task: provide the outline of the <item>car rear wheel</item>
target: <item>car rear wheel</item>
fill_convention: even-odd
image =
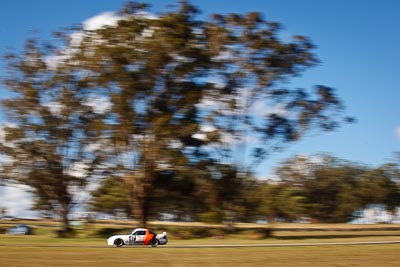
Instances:
[[[150,243],[151,246],[153,247],[157,247],[159,243],[160,242],[156,239],[152,239]]]
[[[117,247],[121,247],[125,244],[124,243],[122,239],[117,239],[114,241],[114,245]]]

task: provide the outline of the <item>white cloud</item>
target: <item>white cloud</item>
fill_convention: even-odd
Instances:
[[[79,46],[81,43],[85,35],[83,32],[75,32],[70,34],[70,46],[73,47],[79,47]]]
[[[4,127],[2,126],[0,126],[0,142],[1,144],[5,142],[6,132],[5,134]]]
[[[60,116],[62,109],[64,106],[58,102],[54,101],[52,102],[44,103],[44,107],[45,105],[54,116]]]
[[[34,218],[39,217],[37,213],[30,210],[31,206],[33,205],[33,201],[32,194],[28,192],[28,187],[21,185],[17,185],[15,186],[0,186],[0,206],[6,208],[7,212],[7,215],[16,217],[29,218]]]
[[[3,164],[12,164],[14,160],[13,159],[13,158],[9,156],[4,154],[0,154],[0,169],[0,171],[2,167],[1,166]]]
[[[203,125],[200,127],[200,131],[205,132],[212,132],[216,130],[216,127],[212,125]]]
[[[207,97],[203,98],[202,98],[201,102],[198,104],[195,105],[199,108],[217,108],[220,104],[220,102],[215,99]]]
[[[273,106],[269,106],[266,102],[262,100],[258,100],[251,106],[250,111],[252,115],[263,117],[270,114],[276,114],[280,116],[284,117],[288,115],[288,112],[285,105],[280,103],[276,104]]]
[[[45,58],[45,62],[48,68],[55,70],[58,66],[59,63],[64,61],[69,58],[69,55],[51,55],[53,56],[48,56]]]
[[[155,29],[153,26],[152,28],[146,29],[143,30],[142,34],[141,34],[143,38],[149,38],[153,36],[155,30],[153,29]]]
[[[102,28],[106,26],[116,26],[118,21],[122,19],[122,17],[117,15],[113,12],[104,12],[97,15],[88,19],[83,22],[83,26],[84,30],[93,31],[91,30],[96,30]]]
[[[175,149],[179,149],[183,147],[183,145],[181,141],[177,140],[173,140],[169,142],[169,148]]]
[[[56,69],[59,66],[60,62],[63,62],[69,59],[76,52],[78,48],[88,31],[93,31],[110,26],[112,27],[117,26],[118,21],[126,18],[126,17],[117,15],[115,12],[106,11],[99,14],[90,18],[86,19],[82,24],[83,31],[78,31],[70,34],[70,39],[69,46],[62,50],[57,54],[51,56],[47,56],[45,60],[48,67],[52,69]],[[152,20],[160,18],[152,13],[145,12],[139,12],[134,15],[139,18],[147,19]],[[150,37],[153,35],[155,27],[154,28],[146,29],[142,32],[142,38]],[[96,41],[101,43],[101,39]],[[88,54],[91,51],[86,51]],[[92,41],[96,42],[95,40]]]
[[[255,101],[255,102],[251,107],[251,112],[260,116],[265,116],[268,112],[268,108],[265,102],[266,101],[262,101],[258,100],[259,101]]]
[[[98,114],[103,114],[109,110],[111,108],[112,104],[109,98],[105,96],[94,95],[90,95],[92,96],[89,96],[85,104],[93,109],[93,113],[94,112]]]
[[[65,61],[71,57],[76,51],[78,47],[82,41],[85,35],[83,31],[78,31],[70,34],[70,47],[66,48],[59,54],[54,55],[46,57],[45,61],[48,67],[52,69],[56,69],[59,63]],[[123,17],[117,15],[113,12],[104,12],[97,15],[86,20],[82,23],[84,31],[90,31],[96,30],[102,28],[106,26],[116,26],[118,21],[122,19]]]
[[[204,141],[208,139],[207,138],[206,134],[202,133],[196,133],[192,135],[193,138]]]
[[[13,128],[17,128],[17,126],[15,124],[11,123],[5,123],[7,124],[0,125],[0,144],[1,144],[8,147],[15,147],[15,144],[12,142],[7,142],[6,139],[6,133],[4,129],[4,128],[8,127]],[[4,157],[3,158],[4,160]]]
[[[155,15],[155,14],[144,11],[139,11],[141,12],[136,12],[135,15],[137,17],[145,19],[154,20],[159,19],[159,16]]]
[[[99,143],[91,143],[93,144],[89,144],[84,147],[84,151],[91,153],[97,151],[101,148],[101,144]]]
[[[230,51],[224,51],[222,52],[217,56],[212,59],[215,61],[224,61],[234,58],[234,56],[232,52]]]
[[[395,128],[395,134],[396,138],[400,140],[400,126],[399,126]]]
[[[81,178],[86,177],[88,174],[88,170],[89,166],[83,162],[77,162],[76,164],[75,162],[67,172],[67,174],[74,177]]]

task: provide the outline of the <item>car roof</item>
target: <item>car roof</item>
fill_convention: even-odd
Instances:
[[[134,231],[145,231],[148,229],[146,228],[138,228],[134,229]]]

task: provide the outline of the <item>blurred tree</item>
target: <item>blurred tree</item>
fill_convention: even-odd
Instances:
[[[282,180],[282,184],[279,185],[285,188],[296,188],[304,198],[301,202],[306,204],[305,214],[315,220],[323,222],[347,222],[351,217],[353,212],[363,207],[361,199],[359,195],[359,188],[358,184],[361,176],[368,172],[368,168],[344,160],[329,156],[322,155],[311,157],[294,157],[284,162],[277,170],[277,174]]]
[[[249,174],[245,179],[241,179],[240,184],[239,195],[236,196],[235,203],[236,207],[234,221],[243,222],[253,222],[257,221],[260,217],[259,211],[259,207],[263,196],[259,194],[260,190],[260,182],[256,178]]]
[[[2,101],[2,106],[6,113],[8,121],[2,129],[4,133],[4,137],[0,145],[0,153],[7,156],[8,160],[2,163],[1,177],[12,182],[28,185],[36,199],[36,208],[40,210],[47,210],[52,212],[62,220],[61,234],[66,234],[70,231],[69,224],[69,215],[73,207],[81,201],[86,196],[82,192],[92,175],[101,171],[102,156],[95,151],[99,149],[105,149],[106,144],[99,141],[103,134],[103,124],[104,114],[94,112],[83,87],[77,74],[72,71],[69,65],[65,63],[62,68],[57,69],[49,68],[46,62],[50,53],[49,46],[40,46],[35,39],[27,41],[25,51],[21,55],[11,54],[6,56],[9,74],[4,81],[6,88],[11,92],[11,96]]]
[[[106,213],[117,217],[122,210],[128,217],[132,217],[132,202],[129,198],[129,188],[126,188],[123,182],[119,177],[115,177],[111,176],[111,177],[104,179],[99,187],[95,189],[92,193],[91,210],[98,212]]]
[[[289,42],[279,39],[280,24],[267,21],[259,13],[216,15],[204,21],[197,20],[198,10],[187,1],[181,0],[175,10],[155,15],[148,14],[146,4],[128,2],[121,11],[118,24],[93,30],[83,30],[70,35],[62,34],[69,43],[68,47],[59,50],[57,55],[45,61],[42,53],[33,46],[17,63],[17,71],[6,84],[18,96],[6,101],[4,107],[10,111],[15,111],[14,122],[18,127],[8,127],[8,139],[25,144],[17,151],[14,145],[3,147],[4,151],[15,158],[13,171],[17,174],[23,170],[29,170],[18,176],[22,182],[37,188],[37,192],[47,191],[56,197],[54,203],[45,198],[41,204],[61,208],[66,225],[71,198],[68,188],[71,184],[85,185],[89,174],[77,177],[66,170],[83,161],[88,170],[97,170],[91,166],[101,158],[108,157],[107,167],[128,186],[133,202],[133,213],[141,225],[145,225],[151,214],[156,179],[160,172],[192,173],[193,177],[212,174],[214,164],[235,166],[235,172],[218,182],[229,184],[230,194],[216,188],[209,188],[210,196],[222,195],[226,203],[230,203],[240,188],[235,188],[236,181],[245,180],[255,163],[264,160],[268,155],[314,130],[334,130],[342,120],[343,107],[333,88],[317,85],[314,90],[289,89],[287,81],[317,63],[312,44],[305,36],[296,36]],[[94,139],[102,137],[101,147],[112,139],[113,151],[97,149],[88,153],[83,144],[91,144]],[[109,109],[100,112],[94,100],[100,98],[109,104]],[[37,156],[44,172],[37,173],[40,168],[29,168]],[[52,67],[50,59],[66,62]],[[208,184],[222,188],[220,184],[207,182],[200,185]],[[39,186],[32,177],[40,178],[42,182]],[[48,181],[43,181],[43,177],[50,177]]]
[[[400,190],[398,181],[399,177],[399,169],[395,165],[391,164],[386,164],[376,168],[372,169],[361,176],[358,182],[358,195],[361,200],[363,207],[372,204],[384,204],[388,210],[393,212],[396,208],[400,206]]]
[[[214,207],[214,209],[218,210],[221,215],[221,219],[226,222],[227,225],[232,225],[234,221],[236,216],[236,212],[239,200],[243,198],[242,194],[243,190],[243,179],[239,179],[237,175],[237,171],[235,166],[228,165],[224,164],[215,164],[212,169],[211,174],[212,179],[216,194],[216,204]]]
[[[273,183],[269,182],[263,182],[260,186],[260,195],[261,199],[260,204],[258,208],[258,214],[259,218],[265,217],[271,223],[278,219],[283,219],[286,221],[291,222],[302,218],[308,216],[307,209],[307,198],[301,188],[290,185],[283,183],[277,182]]]
[[[299,219],[306,217],[307,200],[299,188],[295,188],[291,187],[281,186],[279,193],[276,197],[275,207],[278,207],[278,217],[282,218],[289,222],[293,222]]]
[[[81,52],[76,54],[76,60],[82,63],[78,66],[89,72],[87,79],[108,90],[112,106],[110,113],[115,123],[111,129],[119,175],[123,178],[126,185],[131,188],[132,196],[135,200],[133,213],[140,225],[145,225],[151,213],[151,203],[155,200],[152,194],[158,174],[163,171],[172,170],[176,172],[183,171],[195,162],[188,158],[188,150],[201,144],[201,140],[192,137],[199,129],[196,105],[200,102],[204,86],[200,79],[208,74],[210,60],[207,49],[201,44],[202,42],[194,32],[197,22],[192,19],[197,10],[183,1],[178,11],[167,13],[157,18],[149,18],[143,15],[144,5],[129,3],[123,10],[124,19],[120,21],[116,27],[107,27],[86,35],[80,46]]]
[[[265,219],[270,223],[274,222],[279,216],[279,207],[275,204],[278,202],[274,199],[279,193],[279,188],[278,186],[267,181],[263,181],[265,182],[260,182],[258,191],[260,198],[260,204],[257,210],[260,219]]]
[[[92,83],[109,90],[112,106],[111,113],[116,125],[112,128],[117,156],[120,160],[119,171],[132,191],[135,201],[134,214],[144,226],[150,213],[151,193],[157,172],[163,169],[183,170],[204,159],[211,158],[213,162],[225,162],[239,166],[234,179],[244,179],[251,167],[251,158],[258,162],[287,143],[299,140],[305,133],[316,129],[333,130],[340,124],[343,107],[333,88],[318,85],[313,92],[303,89],[289,89],[286,82],[291,77],[297,76],[308,67],[315,65],[317,61],[311,50],[315,48],[306,37],[296,35],[290,43],[279,40],[279,23],[265,21],[260,13],[217,15],[204,22],[196,18],[198,10],[187,1],[180,1],[177,9],[156,15],[149,15],[146,4],[130,2],[121,11],[121,19],[118,24],[87,33],[79,45],[79,53],[75,54],[78,67],[88,72],[86,79]]]
[[[212,165],[208,165],[209,177],[209,182],[211,189],[208,190],[213,193],[208,195],[210,202],[207,210],[205,214],[207,216],[213,215],[214,222],[220,223],[224,222],[228,227],[233,225],[233,223],[237,221],[248,222],[256,218],[256,207],[259,200],[254,194],[257,190],[257,184],[254,178],[252,178],[250,174],[243,176],[237,174],[237,166],[229,164],[222,164],[217,162]]]

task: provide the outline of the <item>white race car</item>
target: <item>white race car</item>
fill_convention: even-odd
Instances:
[[[107,239],[107,245],[112,246],[121,247],[125,245],[151,245],[152,247],[156,247],[159,245],[164,245],[168,243],[166,232],[164,232],[161,234],[157,234],[150,230],[146,228],[137,228],[130,233],[123,235],[116,235],[112,236]]]

